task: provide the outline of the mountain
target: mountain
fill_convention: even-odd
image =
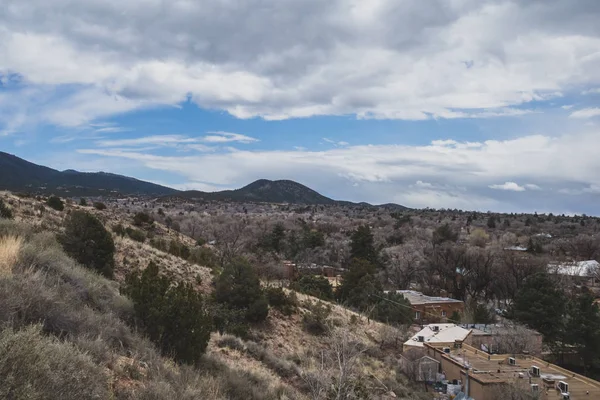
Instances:
[[[327,205],[336,203],[336,201],[324,196],[313,190],[299,183],[289,180],[279,180],[273,181],[265,179],[260,179],[239,189],[233,190],[227,190],[216,192],[187,191],[178,193],[177,196],[192,199],[211,201],[221,200],[255,202],[284,203],[316,205]]]
[[[58,194],[68,196],[89,196],[106,195],[111,193],[128,194],[154,195],[161,196],[176,193],[174,189],[128,177],[104,172],[90,173],[80,172],[73,170],[59,171],[32,163],[7,153],[0,152],[0,189],[5,189],[13,191],[24,191],[47,194]]]
[[[370,204],[333,200],[299,183],[289,180],[273,180],[261,179],[239,189],[214,192],[190,191],[182,191],[124,176],[104,172],[86,173],[70,169],[63,171],[59,171],[32,163],[10,154],[0,151],[0,189],[15,191],[23,191],[44,194],[54,194],[66,196],[104,196],[112,194],[129,195],[173,196],[186,199],[200,201],[224,201],[282,203],[313,205],[330,205],[364,207],[375,207]],[[406,209],[406,207],[394,204],[387,204],[379,207],[396,210]]]

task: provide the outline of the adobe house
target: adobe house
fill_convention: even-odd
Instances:
[[[428,296],[413,290],[397,290],[396,293],[400,294],[411,304],[414,314],[415,322],[421,324],[441,322],[447,322],[454,312],[461,314],[464,312],[464,302],[462,301],[446,297],[442,297]]]
[[[513,385],[530,392],[540,400],[566,399],[573,400],[600,398],[600,382],[591,379],[557,366],[531,355],[488,354],[465,343],[459,343],[451,347],[439,347],[429,343],[425,343],[426,355],[440,363],[440,371],[448,381],[458,381],[466,394],[476,400],[482,400],[502,398],[503,389],[507,385]]]

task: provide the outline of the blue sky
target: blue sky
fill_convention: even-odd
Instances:
[[[0,18],[0,149],[53,168],[114,172],[179,188],[210,190],[239,187],[259,178],[296,180],[334,198],[376,203],[395,202],[415,207],[600,214],[600,26],[600,3],[592,0],[487,0],[423,1],[293,0],[208,1],[201,4],[187,0],[19,1],[9,0]]]

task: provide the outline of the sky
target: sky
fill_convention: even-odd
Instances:
[[[119,173],[181,189],[219,190],[241,187],[257,179],[292,179],[333,198],[378,204],[392,202],[408,206],[506,212],[600,213],[600,1],[596,0],[120,0],[3,0],[0,15],[0,150],[52,168]]]

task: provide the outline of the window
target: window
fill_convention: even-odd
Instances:
[[[444,317],[448,316],[447,315],[446,311],[444,310],[441,311],[441,316]]]
[[[421,313],[418,311],[416,311],[415,314],[415,319],[419,320],[421,317]]]

